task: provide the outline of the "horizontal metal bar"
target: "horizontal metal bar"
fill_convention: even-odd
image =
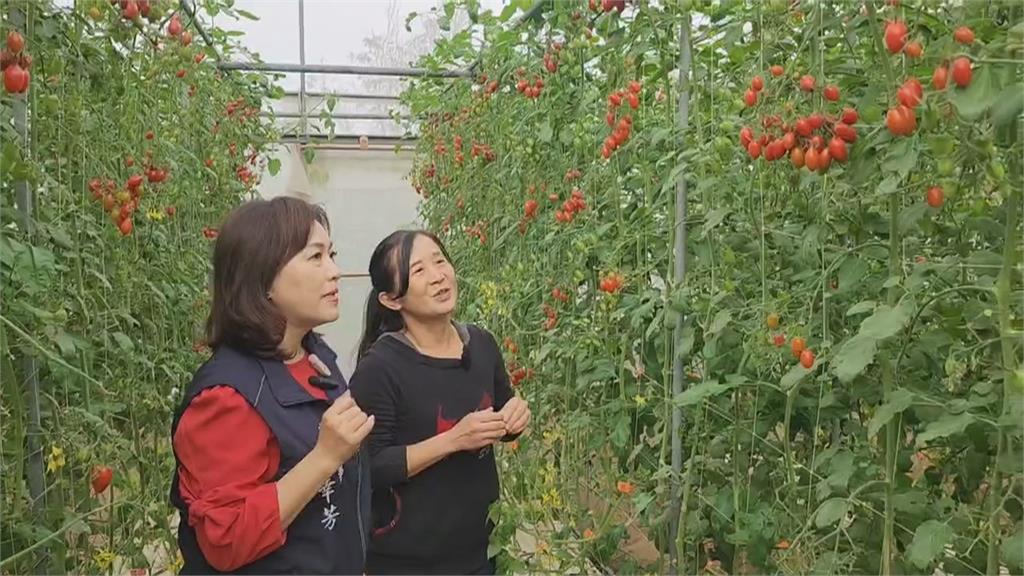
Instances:
[[[294,133],[281,134],[277,142],[284,144],[306,144],[312,142],[326,143],[342,145],[353,144],[357,145],[362,134],[342,134],[336,135],[330,138],[326,135],[318,134],[309,134],[305,140],[301,136]],[[366,135],[371,145],[377,145],[392,146],[398,144],[415,144],[420,138],[416,136],[387,136],[367,134]]]
[[[220,62],[217,67],[223,70],[231,70],[261,72],[355,75],[384,76],[411,77],[428,77],[451,78],[468,77],[472,74],[467,70],[454,70],[434,71],[417,68],[398,68],[363,66],[311,64],[263,63],[253,62]]]
[[[365,120],[393,120],[394,118],[388,114],[376,113],[336,113],[329,116],[334,119]],[[302,118],[303,114],[292,112],[274,112],[276,113],[262,112],[261,116],[268,117],[272,116],[278,118]],[[319,113],[307,112],[306,117],[312,120],[322,119]],[[410,116],[401,116],[398,118],[403,119],[411,118]]]
[[[303,143],[294,142],[300,144],[303,149],[308,148],[319,150],[354,151],[393,152],[396,147],[401,151],[413,151],[416,145],[409,143],[395,143],[387,145],[371,145],[364,149],[357,144],[311,143]]]
[[[405,141],[418,141],[420,137],[409,135],[385,135],[363,134],[343,133],[345,134],[335,134],[332,139],[335,141],[350,139],[356,141],[363,136],[368,137],[371,142],[384,140]],[[310,134],[309,137],[327,141],[328,136],[325,134]],[[281,137],[295,137],[295,133],[282,133]]]
[[[384,95],[357,93],[335,93],[323,92],[305,91],[305,97],[319,97],[326,98],[333,97],[337,99],[356,99],[381,100],[398,101],[400,98],[396,95]],[[285,92],[283,96],[298,97],[299,92]]]

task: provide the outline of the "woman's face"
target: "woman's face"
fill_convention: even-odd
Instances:
[[[431,319],[451,315],[457,304],[457,284],[454,269],[439,247],[429,236],[417,235],[412,246],[409,267],[409,285],[405,296],[396,301],[392,300],[390,307],[395,308],[397,304],[400,311],[420,319]]]
[[[312,226],[307,244],[279,272],[270,289],[270,298],[283,315],[290,326],[306,330],[337,320],[339,313],[339,291],[338,282],[340,270],[334,261],[333,245],[325,228],[316,221]]]

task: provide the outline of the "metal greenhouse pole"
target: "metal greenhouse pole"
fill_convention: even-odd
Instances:
[[[671,442],[672,495],[669,513],[670,525],[669,551],[670,555],[669,574],[678,574],[680,552],[678,544],[683,498],[681,482],[682,476],[682,410],[673,400],[683,392],[684,378],[684,360],[680,354],[675,353],[675,349],[683,339],[683,314],[675,311],[676,321],[673,337],[673,356]],[[686,13],[680,26],[679,41],[680,55],[678,64],[679,78],[679,92],[677,112],[677,121],[680,132],[680,144],[685,147],[685,135],[689,125],[689,77],[691,62],[690,14]],[[682,168],[676,187],[674,222],[675,220],[673,287],[682,286],[686,273],[686,239],[687,193],[686,170]]]
[[[26,435],[27,468],[26,475],[32,513],[38,523],[45,513],[45,484],[43,450],[42,443],[43,432],[41,424],[40,384],[38,378],[38,365],[34,356],[23,352],[22,367],[24,375],[23,385],[27,394],[28,421]],[[34,221],[32,217],[33,203],[32,191],[25,179],[14,180],[15,201],[21,226],[29,238],[34,234]],[[24,150],[28,151],[29,135],[27,94],[14,97],[13,105],[13,123]],[[46,573],[45,563],[49,559],[45,549],[35,556],[33,567],[34,572],[38,574]],[[9,7],[10,22],[25,24],[27,16],[14,2]],[[20,482],[22,478],[15,478],[14,482]]]

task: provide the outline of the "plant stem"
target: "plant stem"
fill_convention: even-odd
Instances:
[[[1000,541],[998,514],[1001,507],[1002,475],[999,467],[1009,439],[1002,423],[1010,414],[1012,403],[1008,400],[1014,393],[1012,388],[1016,361],[1013,350],[1014,337],[1011,322],[1011,275],[1018,260],[1017,247],[1020,240],[1018,226],[1020,195],[1016,193],[1010,193],[1005,202],[1007,212],[1004,239],[1004,247],[1002,267],[996,282],[996,297],[998,309],[1003,379],[1002,414],[997,431],[998,436],[996,457],[992,465],[987,498],[988,534],[988,552],[986,573],[992,575],[998,574]]]
[[[885,426],[885,475],[886,481],[885,510],[882,555],[882,576],[890,576],[893,572],[893,557],[895,552],[893,490],[897,445],[897,421],[891,420]],[[899,258],[900,240],[898,225],[900,206],[900,197],[897,192],[893,192],[890,198],[889,263],[890,278],[901,271]],[[882,24],[871,2],[866,2],[865,7],[868,17],[875,22],[871,27],[875,42],[877,52],[884,64],[884,69],[890,84],[895,84],[896,78],[892,63],[886,51],[881,31]],[[880,363],[884,395],[887,399],[892,393],[895,386],[895,363],[887,356],[883,355]],[[891,307],[898,300],[898,287],[894,285],[888,289],[886,301]]]
[[[894,528],[895,513],[893,503],[893,493],[895,470],[895,462],[897,458],[897,422],[894,418],[885,425],[885,437],[884,468],[887,485],[886,490],[882,558],[882,575],[887,576],[892,575],[892,564],[895,551]],[[898,218],[900,207],[900,200],[898,195],[894,193],[890,200],[889,277],[896,275],[900,269],[899,255],[900,241],[898,227]],[[895,387],[895,364],[889,356],[884,356],[881,363],[884,398],[891,397]],[[898,297],[897,286],[891,286],[887,293],[887,303],[892,307],[896,302]]]

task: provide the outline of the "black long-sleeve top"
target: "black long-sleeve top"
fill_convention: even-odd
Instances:
[[[375,416],[375,425],[367,441],[372,463],[374,533],[367,558],[367,573],[470,573],[484,567],[491,525],[488,519],[488,506],[498,498],[498,476],[492,447],[454,453],[409,479],[407,472],[406,447],[449,430],[468,413],[489,407],[498,412],[513,395],[501,353],[494,336],[480,327],[455,324],[464,345],[462,359],[444,359],[422,355],[401,333],[389,333],[379,338],[358,365],[350,381],[353,398],[366,413]]]

